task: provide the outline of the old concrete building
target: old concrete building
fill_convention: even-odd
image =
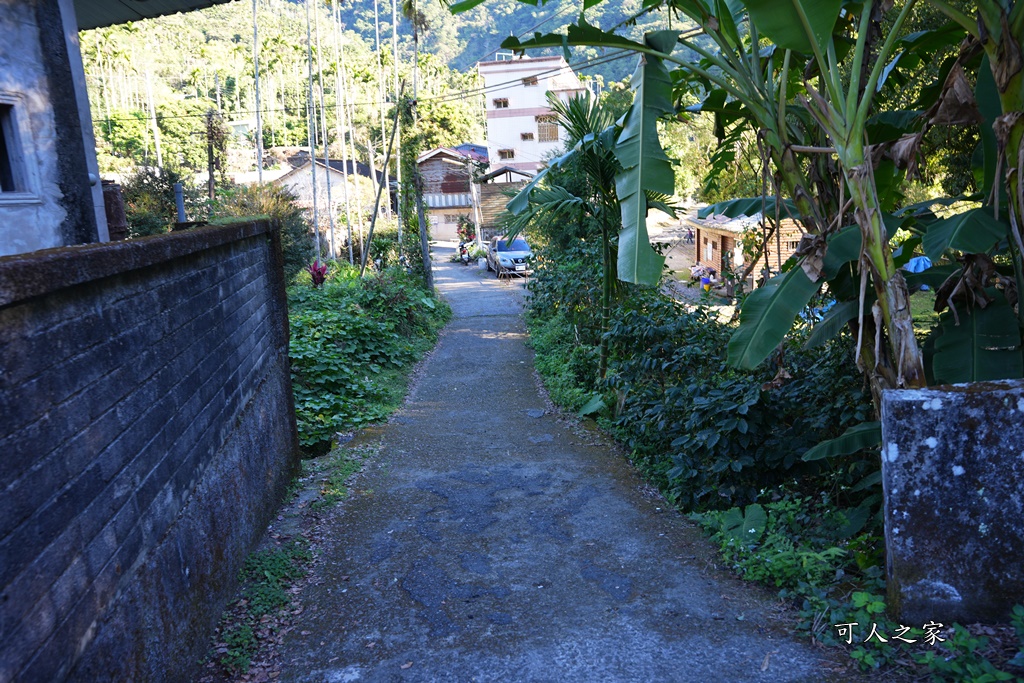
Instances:
[[[48,248],[107,240],[107,230],[84,77],[79,50],[74,6],[70,0],[43,2],[11,2],[0,2],[0,183],[0,255],[23,253]]]
[[[477,70],[484,81],[487,94],[486,101],[487,143],[491,172],[503,166],[534,173],[541,168],[544,157],[562,146],[565,135],[553,118],[547,95],[552,94],[564,101],[586,89],[562,56],[550,57],[504,59],[477,63]]]

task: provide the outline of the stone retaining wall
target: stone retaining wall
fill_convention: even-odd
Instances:
[[[0,454],[0,680],[189,680],[236,579],[239,566],[269,520],[297,464],[297,440],[289,375],[287,317],[278,233],[264,222],[199,229],[139,240],[56,249],[0,259]]]

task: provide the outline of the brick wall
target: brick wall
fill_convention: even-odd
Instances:
[[[270,518],[297,463],[297,446],[287,352],[287,318],[278,234],[264,223],[205,228],[140,240],[57,249],[0,259],[0,354],[4,367],[0,389],[0,533],[0,680],[189,680],[233,585],[239,566]]]

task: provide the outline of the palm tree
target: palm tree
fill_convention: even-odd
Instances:
[[[571,163],[583,173],[587,181],[585,191],[578,196],[562,186],[550,183],[540,186],[535,184],[548,174],[543,171],[507,206],[515,216],[510,232],[510,237],[520,232],[528,225],[539,219],[550,220],[594,221],[601,231],[602,260],[601,339],[599,347],[599,377],[605,378],[608,361],[608,343],[605,333],[609,330],[611,301],[616,279],[616,257],[611,238],[617,234],[621,222],[619,200],[615,187],[615,176],[621,169],[614,153],[615,136],[614,117],[611,111],[599,103],[588,91],[564,102],[555,95],[549,93],[549,105],[557,122],[566,133],[565,148],[569,151],[551,162],[547,170],[568,167]]]

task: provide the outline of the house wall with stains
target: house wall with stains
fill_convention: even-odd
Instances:
[[[83,129],[90,121],[83,88],[77,87],[83,79],[73,22],[71,2],[51,0],[36,0],[28,2],[0,2],[0,99],[0,256],[106,239],[106,229],[92,143],[91,130]]]

